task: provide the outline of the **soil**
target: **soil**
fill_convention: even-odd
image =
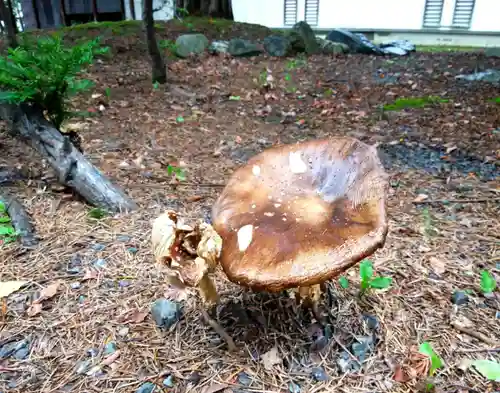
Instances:
[[[499,387],[468,366],[467,359],[499,359],[500,303],[498,291],[485,297],[480,290],[480,272],[484,269],[499,277],[498,243],[500,239],[498,164],[500,156],[500,106],[491,100],[500,95],[500,88],[495,84],[457,82],[456,75],[500,66],[500,59],[487,57],[480,53],[415,53],[403,58],[346,55],[302,57],[281,59],[262,56],[243,59],[209,55],[169,62],[168,85],[156,87],[151,84],[150,68],[136,24],[130,29],[105,27],[105,42],[112,47],[112,56],[100,58],[87,75],[96,82],[96,90],[73,100],[75,109],[93,111],[93,116],[77,121],[86,156],[141,205],[136,213],[92,219],[89,206],[63,191],[44,161],[24,145],[0,132],[0,167],[20,167],[29,179],[2,186],[23,199],[42,241],[35,250],[23,250],[13,243],[0,247],[0,281],[27,280],[30,284],[8,298],[0,318],[0,351],[10,342],[26,342],[27,353],[0,360],[0,391],[5,385],[9,392],[134,392],[155,384],[160,391],[185,392],[414,392],[426,387],[426,362],[416,354],[419,343],[429,342],[445,363],[431,379],[438,392],[492,392]],[[221,296],[220,321],[240,349],[232,354],[216,333],[202,322],[199,299],[193,290],[183,302],[183,318],[167,331],[157,328],[149,313],[153,300],[171,295],[161,270],[153,263],[150,240],[152,220],[169,207],[188,220],[210,219],[210,207],[235,168],[268,146],[347,134],[378,146],[392,184],[388,204],[390,230],[385,247],[371,257],[377,275],[393,277],[392,287],[359,296],[358,268],[351,268],[345,275],[351,284],[345,289],[333,281],[328,329],[320,329],[305,310],[295,310],[285,295],[253,294],[243,301],[242,289],[217,272],[217,285]],[[211,38],[251,37],[258,40],[268,34],[267,28],[235,24],[215,28],[209,20],[206,25],[162,24],[161,38],[173,40],[183,31],[203,31]],[[397,98],[437,96],[447,101],[390,112],[382,109]],[[41,289],[60,282],[57,292],[43,302],[43,309],[35,314],[29,307]],[[80,28],[67,33],[71,40],[92,36],[103,30]],[[187,178],[180,182],[166,172],[168,165],[181,166]],[[82,362],[100,363],[103,367],[90,375],[80,374]],[[467,299],[460,307],[451,302],[454,291],[465,291]],[[371,339],[359,357],[359,346]],[[105,354],[111,342],[117,347]]]

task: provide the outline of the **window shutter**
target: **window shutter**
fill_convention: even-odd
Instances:
[[[305,22],[312,26],[317,26],[318,24],[319,6],[319,0],[306,0],[305,5]]]
[[[454,12],[453,16],[452,27],[466,29],[470,28],[472,18],[475,4],[475,0],[456,0]]]
[[[444,0],[426,0],[423,21],[423,28],[439,28],[441,25],[441,20],[444,2]]]
[[[284,5],[284,25],[287,26],[294,25],[297,21],[297,0],[285,0]]]

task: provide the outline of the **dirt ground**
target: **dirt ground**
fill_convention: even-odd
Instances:
[[[480,291],[480,269],[489,270],[498,280],[500,228],[498,175],[500,107],[490,100],[500,96],[500,90],[490,84],[457,82],[455,75],[500,66],[500,59],[488,58],[479,53],[416,53],[400,59],[354,55],[278,59],[262,56],[246,59],[211,56],[169,63],[169,85],[156,88],[150,83],[150,69],[145,53],[115,50],[111,58],[99,60],[88,73],[97,84],[96,90],[73,102],[78,109],[95,111],[95,115],[80,121],[86,156],[140,205],[138,212],[91,220],[88,206],[61,191],[46,164],[29,149],[0,132],[1,166],[23,165],[32,178],[8,187],[24,200],[42,241],[35,250],[23,250],[13,243],[0,248],[0,281],[27,280],[32,283],[8,298],[0,326],[0,347],[11,341],[29,340],[27,355],[0,360],[0,389],[12,392],[123,392],[148,392],[146,382],[155,383],[159,392],[350,392],[414,392],[425,388],[425,360],[415,354],[420,343],[429,342],[445,363],[432,380],[438,392],[482,393],[500,390],[466,363],[466,359],[499,359],[500,303],[498,292],[487,298]],[[287,297],[255,294],[244,304],[241,289],[218,272],[216,281],[221,294],[221,322],[240,350],[230,354],[216,333],[202,322],[196,292],[183,301],[183,318],[166,332],[156,327],[149,313],[152,301],[170,294],[162,275],[153,262],[150,240],[152,220],[169,207],[188,219],[210,218],[210,207],[235,168],[268,145],[347,134],[382,146],[442,147],[441,160],[450,163],[466,157],[491,165],[489,178],[465,165],[460,172],[430,173],[425,160],[410,169],[400,160],[387,168],[391,183],[389,206],[390,229],[385,247],[371,257],[377,274],[393,277],[393,286],[359,298],[358,268],[345,273],[351,284],[347,289],[332,281],[334,298],[330,331],[321,331],[307,312],[294,313]],[[385,112],[380,108],[400,97],[436,96],[448,101],[417,108]],[[58,291],[35,313],[30,305],[40,290],[59,282]],[[352,344],[371,336],[375,346],[366,351],[364,359],[352,360]],[[178,182],[166,173],[168,164],[183,166],[187,180]],[[457,307],[450,299],[455,290],[467,292],[468,302]],[[103,365],[96,373],[84,374],[82,365]],[[350,371],[338,366],[346,350]],[[385,83],[388,76],[398,79],[394,84]],[[269,351],[276,357],[269,367]]]

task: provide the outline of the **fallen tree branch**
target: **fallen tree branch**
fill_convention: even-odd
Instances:
[[[22,140],[39,153],[50,165],[55,171],[61,184],[71,187],[89,203],[109,211],[128,211],[135,210],[138,206],[120,188],[114,185],[91,163],[73,145],[70,140],[45,119],[41,110],[33,105],[23,104],[19,105],[0,105],[0,117],[9,122],[9,131],[13,136]]]
[[[2,201],[11,220],[12,225],[20,237],[21,243],[25,248],[31,248],[37,245],[38,241],[35,236],[34,229],[29,216],[21,203],[16,198],[5,192],[0,192],[0,201]]]
[[[466,334],[494,347],[498,346],[498,342],[483,334],[482,333],[472,329],[467,328],[458,322],[456,321],[452,321],[451,323],[452,327],[461,332]]]

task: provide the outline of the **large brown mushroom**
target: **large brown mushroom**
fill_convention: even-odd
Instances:
[[[384,245],[388,228],[386,213],[387,178],[374,146],[370,146],[354,138],[341,137],[280,146],[269,149],[254,157],[244,166],[234,172],[212,209],[213,227],[205,223],[199,223],[194,226],[185,225],[173,211],[167,211],[155,220],[152,233],[152,242],[156,261],[166,267],[169,284],[182,287],[189,286],[198,288],[205,306],[213,312],[218,300],[216,288],[210,276],[219,262],[230,280],[248,288],[273,292],[292,289],[300,300],[306,301],[318,317],[318,304],[321,294],[321,284],[337,276]],[[235,349],[233,341],[202,307],[203,316],[217,332],[226,339],[230,349]]]
[[[273,292],[292,289],[317,310],[321,284],[339,275],[384,245],[388,227],[386,211],[387,176],[378,157],[376,148],[353,138],[339,137],[330,139],[311,141],[271,148],[254,157],[244,166],[234,172],[212,209],[213,227],[221,237],[223,245],[220,257],[220,262],[225,273],[231,281],[252,289]]]

